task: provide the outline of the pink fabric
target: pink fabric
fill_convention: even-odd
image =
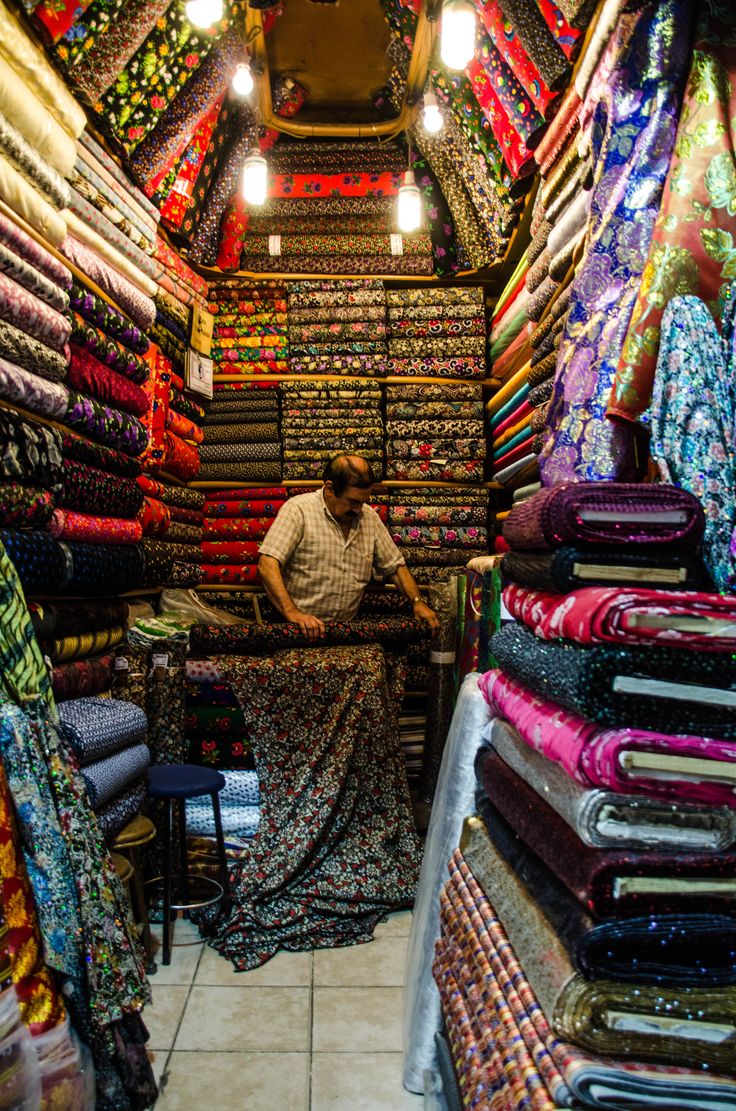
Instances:
[[[623,768],[621,757],[628,751],[657,753],[736,763],[736,747],[729,741],[690,735],[670,735],[638,729],[603,729],[552,702],[537,696],[530,688],[500,670],[491,670],[479,678],[479,686],[491,709],[507,720],[530,747],[563,768],[570,777],[586,786],[609,788],[624,793],[644,794],[651,798],[685,800],[712,805],[736,806],[733,785],[712,775],[702,780],[673,778],[667,781],[650,773]]]
[[[127,313],[138,327],[146,331],[153,325],[156,315],[155,303],[100,256],[70,235],[67,235],[60,247],[61,253],[98,286],[122,309]]]
[[[533,591],[513,584],[504,588],[503,599],[510,613],[544,640],[563,638],[585,645],[610,642],[643,646],[662,642],[670,647],[709,652],[736,651],[736,599],[715,594],[614,587],[587,587],[562,595]],[[691,632],[634,623],[633,618],[657,617],[661,615],[703,618],[709,621],[732,621],[732,629],[719,632]]]
[[[493,428],[493,437],[496,441],[506,430],[511,428],[525,417],[534,411],[532,406],[525,399],[501,424]]]

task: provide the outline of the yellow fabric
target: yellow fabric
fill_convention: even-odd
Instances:
[[[75,139],[81,134],[86,125],[86,116],[80,105],[76,102],[39,47],[29,38],[16,16],[0,2],[0,52],[22,80],[41,102],[68,135]]]
[[[75,143],[21,79],[6,59],[0,55],[0,109],[43,158],[65,177],[69,176],[74,166],[76,155]]]
[[[506,401],[510,400],[521,386],[526,382],[530,367],[530,363],[528,360],[523,367],[513,375],[489,401],[486,406],[486,411],[491,418],[502,408]]]
[[[150,297],[154,297],[158,290],[157,284],[140,270],[136,265],[127,259],[101,236],[69,210],[64,210],[63,216],[70,232],[73,236],[99,255],[145,294]]]
[[[0,195],[7,205],[45,238],[53,247],[58,247],[66,236],[67,230],[65,222],[61,215],[20,175],[6,158],[0,154]]]

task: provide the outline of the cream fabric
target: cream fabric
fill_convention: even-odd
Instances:
[[[75,139],[81,134],[86,125],[86,117],[82,108],[74,99],[41,50],[27,35],[16,16],[0,1],[0,53],[8,62],[22,80],[47,109],[68,135]],[[17,127],[17,121],[11,116]]]
[[[58,247],[66,236],[67,230],[64,219],[16,170],[5,157],[0,154],[0,197],[20,216],[46,239],[53,247]]]
[[[328,509],[321,490],[292,498],[283,505],[260,548],[260,553],[278,559],[285,585],[297,608],[323,619],[351,620],[357,611],[364,591],[374,573],[385,577],[392,574],[406,562],[375,512],[368,506],[363,507],[362,515],[351,528],[349,537],[345,540],[340,526]]]
[[[81,220],[68,209],[62,213],[69,230],[76,238],[100,255],[121,274],[130,280],[134,285],[148,296],[153,297],[157,293],[158,287],[156,283],[146,275],[133,263],[127,259],[101,236]]]
[[[69,177],[75,164],[76,152],[75,143],[27,86],[4,57],[0,54],[0,109],[35,149],[64,177]]]

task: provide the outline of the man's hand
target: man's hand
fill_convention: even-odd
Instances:
[[[310,640],[319,640],[325,637],[325,626],[323,621],[315,616],[298,610],[294,610],[284,615],[289,622],[297,625],[305,636]]]
[[[413,611],[414,617],[422,621],[429,626],[430,632],[434,635],[439,632],[440,626],[440,622],[438,616],[435,611],[422,600],[417,600],[413,606]]]

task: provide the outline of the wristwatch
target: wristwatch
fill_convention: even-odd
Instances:
[[[420,594],[418,594],[408,600],[410,600],[411,605],[413,606],[422,601],[422,598]]]

